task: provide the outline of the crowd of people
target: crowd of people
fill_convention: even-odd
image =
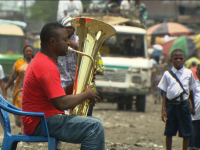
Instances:
[[[103,5],[105,6],[100,6],[101,4],[100,2],[99,5],[92,4],[93,3],[91,0],[91,3],[88,7],[88,11],[91,12],[96,11],[101,12],[105,11],[104,12],[108,11],[112,13],[120,13],[122,16],[130,18],[136,17],[143,22],[147,19],[147,12],[146,5],[138,0],[109,0]],[[68,16],[73,17],[79,17],[83,11],[83,5],[81,1],[82,0],[71,0],[67,1],[59,0],[57,14],[57,21],[61,21],[64,17]]]

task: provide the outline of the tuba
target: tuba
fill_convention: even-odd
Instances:
[[[73,93],[73,95],[78,94],[82,92],[88,88],[89,86],[93,84],[92,82],[94,70],[95,68],[95,60],[97,56],[98,51],[105,39],[116,34],[115,30],[112,26],[105,23],[101,21],[96,20],[87,18],[79,18],[72,20],[71,24],[75,29],[78,34],[79,40],[79,50],[77,51],[70,48],[67,50],[75,52],[79,54],[77,60],[77,65],[74,84]],[[84,102],[76,106],[75,108],[71,109],[69,113],[72,115],[85,116],[87,116],[88,111],[90,102],[90,100],[85,100]]]

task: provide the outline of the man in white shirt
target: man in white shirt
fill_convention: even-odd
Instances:
[[[171,150],[172,144],[172,136],[176,136],[177,131],[179,131],[179,137],[183,137],[183,150],[187,150],[189,142],[189,137],[190,137],[192,133],[192,129],[191,114],[194,115],[195,113],[194,109],[195,109],[193,97],[193,91],[196,87],[196,85],[194,77],[191,71],[192,70],[187,69],[183,66],[185,62],[185,56],[184,52],[180,49],[175,49],[171,54],[171,61],[173,65],[172,70],[171,68],[172,71],[177,77],[180,81],[184,88],[184,90],[181,86],[171,74],[167,71],[164,74],[158,85],[159,88],[164,91],[163,94],[162,115],[162,119],[166,124],[165,131],[164,135],[166,136],[166,148],[167,150]],[[191,111],[190,108],[190,102],[187,100],[190,99],[191,103]],[[185,91],[184,93],[182,92]]]
[[[80,0],[59,0],[57,14],[57,21],[61,21],[62,19],[68,15],[69,16],[74,17],[78,16],[83,12],[83,8],[82,3]]]

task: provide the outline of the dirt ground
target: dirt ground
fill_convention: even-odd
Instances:
[[[105,103],[96,104],[93,112],[93,116],[101,119],[104,125],[105,133],[106,146],[106,150],[165,150],[165,138],[163,134],[165,125],[161,120],[161,104],[154,104],[154,101],[151,95],[148,95],[147,98],[146,109],[145,113],[140,112],[136,112],[134,106],[132,111],[117,111],[117,104]],[[17,150],[47,150],[47,143],[24,143],[20,142],[18,145]],[[61,148],[63,150],[76,150],[80,149],[80,144],[62,143]],[[173,150],[181,150],[182,146],[182,139],[177,136],[173,138]],[[17,134],[20,132],[20,128],[16,127],[14,121],[14,116],[10,114],[11,129],[13,134]],[[0,145],[1,145],[3,138],[4,131],[0,127]],[[11,92],[10,90],[8,96],[8,101],[12,103]]]

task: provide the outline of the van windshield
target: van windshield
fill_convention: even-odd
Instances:
[[[14,36],[4,35],[0,35],[0,52],[7,52],[15,54],[22,54],[22,53],[23,37],[21,36]]]
[[[145,57],[144,46],[144,35],[133,35],[121,34],[117,34],[113,36],[106,39],[99,50],[102,56],[125,57]]]

